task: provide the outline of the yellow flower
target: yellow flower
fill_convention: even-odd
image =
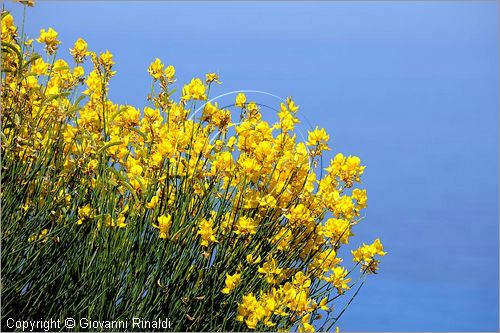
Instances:
[[[143,170],[142,166],[139,163],[139,161],[131,157],[129,157],[127,161],[128,172],[133,175],[139,176],[142,174]]]
[[[225,288],[222,289],[222,293],[227,294],[229,294],[238,284],[241,278],[241,275],[239,274],[230,275],[227,273],[226,272],[225,286],[226,284]]]
[[[362,190],[357,188],[353,190],[352,194],[352,198],[356,200],[357,204],[360,209],[366,207],[367,199],[366,190]]]
[[[38,83],[38,80],[34,77],[32,76],[28,76],[30,77],[26,77],[22,82],[23,86],[29,89],[37,87]]]
[[[321,231],[324,236],[330,239],[333,245],[339,242],[346,244],[348,244],[349,237],[353,235],[351,231],[350,222],[344,219],[339,219],[331,218],[326,221],[324,226]]]
[[[157,218],[158,222],[158,225],[154,224],[153,223],[153,227],[159,229],[161,239],[167,239],[169,236],[169,232],[172,220],[172,218],[170,214],[166,214],[168,215],[162,215]]]
[[[149,120],[152,122],[163,120],[161,115],[160,110],[151,108],[149,107],[145,107],[144,110],[144,116]]]
[[[236,97],[236,99],[235,106],[240,107],[244,107],[246,101],[246,97],[244,93],[238,93]]]
[[[270,195],[266,195],[259,200],[259,205],[265,207],[269,207],[271,208],[276,207],[277,202],[273,195],[268,194]]]
[[[325,150],[329,149],[327,145],[329,138],[324,128],[320,129],[319,130],[316,126],[315,130],[308,132],[308,140],[306,144],[309,146],[317,146],[319,150]]]
[[[77,63],[81,63],[86,55],[87,55],[87,49],[88,45],[87,44],[82,38],[78,38],[74,45],[73,49],[70,49],[70,52],[73,57]]]
[[[373,258],[375,255],[384,256],[387,254],[383,250],[383,246],[378,237],[371,245],[367,245],[363,243],[363,245],[357,249],[353,251],[351,251],[353,255],[354,256],[353,261],[359,262],[363,261],[367,261]]]
[[[383,251],[383,246],[378,238],[371,244],[369,245],[364,244],[356,250],[352,251],[353,257],[353,261],[361,263],[361,270],[370,273],[375,273],[378,269],[379,260],[375,260],[375,255],[384,256],[388,253]]]
[[[288,110],[293,113],[297,113],[299,106],[295,104],[291,97],[287,97],[286,101]]]
[[[221,129],[225,128],[229,124],[231,119],[231,115],[229,110],[221,109],[218,108],[218,104],[216,103],[213,104],[208,102],[204,105],[202,116],[202,120],[213,124]]]
[[[152,62],[148,68],[148,73],[156,80],[160,79],[162,77],[162,73],[164,66],[159,58],[156,58],[154,62]]]
[[[274,258],[270,258],[268,261],[263,264],[263,266],[258,268],[258,272],[262,274],[265,274],[267,282],[271,284],[274,284],[278,282],[275,278],[276,275],[280,275],[282,272],[284,270],[278,267],[278,263]]]
[[[38,240],[43,240],[43,242],[46,242],[46,239],[45,239],[48,232],[48,229],[44,229],[37,235],[33,235],[28,238],[28,241],[31,242]]]
[[[254,293],[250,293],[242,297],[242,302],[238,304],[238,313],[236,317],[237,321],[245,322],[248,328],[255,329],[259,321],[262,320],[265,315],[265,309],[261,305],[253,294]]]
[[[325,311],[328,311],[330,309],[327,305],[328,301],[328,297],[324,297],[320,302],[319,304],[319,308]]]
[[[343,292],[351,288],[347,285],[351,280],[351,278],[346,278],[348,271],[343,267],[337,266],[339,267],[334,267],[332,273],[329,277],[325,278],[325,281],[330,282],[337,290],[339,294],[345,293]]]
[[[215,159],[212,164],[211,171],[214,175],[215,174],[219,172],[230,172],[233,166],[233,158],[231,153],[226,151],[224,152],[215,154]]]
[[[276,245],[277,250],[284,250],[288,248],[291,241],[293,237],[291,230],[286,228],[281,228],[280,230],[272,240],[271,243]]]
[[[114,64],[115,64],[113,60],[113,56],[107,49],[106,52],[99,55],[99,62],[105,69],[109,71]]]
[[[212,243],[217,242],[216,238],[215,237],[215,233],[210,222],[203,218],[199,224],[199,228],[198,233],[201,237],[201,242],[199,243],[203,246],[207,247]]]
[[[337,201],[333,203],[333,213],[338,217],[343,217],[348,220],[352,218],[354,216],[355,212],[355,207],[351,197],[346,195],[345,196],[341,196]]]
[[[298,204],[290,210],[290,213],[285,215],[285,217],[289,219],[292,224],[302,223],[306,223],[310,222],[314,219],[311,215],[311,211],[303,204]]]
[[[235,229],[234,233],[238,235],[246,235],[250,234],[251,235],[255,234],[258,226],[256,222],[253,218],[242,216],[237,221],[235,224],[236,231]]]
[[[99,164],[98,160],[94,159],[93,159],[89,161],[87,167],[88,172],[94,172],[97,168]]]
[[[14,20],[11,14],[8,14],[1,18],[2,28],[1,37],[3,42],[4,41],[9,42],[12,38],[12,37],[16,35],[17,29],[17,28],[14,24]]]
[[[346,158],[342,153],[338,153],[331,162],[329,167],[325,169],[331,177],[338,177],[346,183],[346,187],[352,187],[353,181],[360,182],[360,176],[363,174],[365,167],[360,165],[361,161],[358,156],[350,156]]]
[[[134,175],[140,176],[142,174],[143,170],[143,168],[138,164],[133,165],[130,169],[130,173]]]
[[[336,253],[334,249],[330,248],[331,249],[326,249],[316,253],[314,256],[313,261],[310,265],[310,269],[317,275],[328,272],[330,270],[331,270],[338,264],[343,260],[338,258]]]
[[[58,34],[53,28],[49,28],[47,32],[45,29],[41,29],[39,39],[38,37],[37,42],[45,44],[45,48],[47,52],[47,53],[52,54],[56,51],[60,42],[57,38]]]
[[[152,197],[149,203],[146,204],[146,208],[152,209],[156,207],[158,205],[159,199],[157,195],[156,195]]]
[[[379,238],[378,238],[370,245],[371,251],[372,251],[376,254],[382,256],[384,256],[388,253],[383,251],[383,246]]]
[[[198,100],[205,100],[208,98],[205,94],[206,89],[204,85],[200,79],[198,78],[193,78],[190,83],[184,86],[182,92],[182,101],[186,101],[191,99]]]
[[[78,210],[78,214],[79,220],[78,218],[77,224],[82,224],[85,220],[89,220],[93,218],[95,214],[94,215],[94,211],[89,204],[79,208]]]
[[[258,257],[254,259],[252,254],[251,253],[246,256],[246,261],[250,264],[257,264],[261,262],[261,257],[259,254]]]
[[[291,283],[299,288],[306,289],[310,287],[311,283],[311,282],[310,278],[301,271],[298,271],[294,276]]]
[[[226,146],[232,151],[234,148],[234,146],[237,140],[236,137],[232,136],[227,139]]]
[[[214,73],[209,73],[207,74],[206,75],[206,80],[205,80],[207,84],[211,84],[209,83],[215,82],[219,84],[221,84],[222,83],[218,80],[220,79],[218,74]]]
[[[269,141],[263,141],[259,143],[255,149],[254,153],[257,160],[263,162],[271,158],[274,151],[272,143]]]
[[[103,89],[103,80],[98,71],[94,70],[88,75],[86,82],[85,80],[88,89],[82,93],[88,95],[95,94],[98,96],[102,95]]]
[[[158,152],[155,152],[150,156],[151,160],[151,165],[158,168],[161,167],[161,163],[162,163],[164,159],[162,155]]]
[[[42,58],[38,58],[32,63],[31,67],[31,71],[37,75],[43,75],[47,74],[48,68],[48,64],[44,62]]]
[[[175,69],[172,65],[168,65],[164,72],[169,82],[173,82],[175,74]]]
[[[124,228],[126,227],[125,218],[125,217],[122,212],[118,217],[116,222],[116,226],[120,228]]]
[[[258,176],[260,169],[261,171],[261,166],[258,162],[258,161],[253,158],[244,156],[241,156],[239,160],[238,159],[238,163],[241,167],[244,174],[249,176],[251,179],[256,180],[253,176]]]
[[[128,105],[125,105],[121,110],[121,111],[115,119],[118,125],[126,127],[132,127],[138,124],[140,120],[140,110]]]
[[[302,317],[301,321],[301,325],[299,325],[298,330],[298,332],[315,332],[315,330],[314,326],[309,323],[310,321],[310,313],[308,313]]]
[[[294,129],[295,124],[299,123],[299,119],[294,116],[295,113],[290,110],[284,103],[280,103],[280,111],[278,114],[280,121],[280,123],[275,125],[274,127],[278,129],[280,129],[284,132],[286,132],[290,131]]]
[[[76,66],[75,68],[74,66],[73,72],[73,76],[76,78],[82,77],[84,74],[84,68],[80,66]]]

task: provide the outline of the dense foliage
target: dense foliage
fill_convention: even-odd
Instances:
[[[196,78],[182,88],[179,101],[174,100],[175,69],[156,59],[148,69],[152,82],[149,106],[141,110],[133,106],[115,104],[108,97],[109,82],[114,75],[112,54],[107,51],[100,54],[90,51],[84,39],[78,39],[71,49],[74,65],[56,57],[60,43],[57,32],[51,28],[42,30],[34,43],[15,24],[10,13],[2,12],[1,104],[2,110],[1,155],[2,329],[7,317],[26,319],[81,317],[104,320],[138,317],[149,318],[170,317],[174,330],[192,331],[297,330],[331,329],[343,311],[333,308],[334,300],[345,295],[352,296],[368,274],[377,271],[378,261],[374,256],[385,254],[379,240],[353,251],[353,263],[348,270],[337,253],[340,247],[348,242],[367,202],[366,191],[356,187],[364,170],[358,157],[337,154],[325,170],[318,162],[328,146],[329,135],[322,129],[310,130],[307,142],[299,142],[295,133],[298,107],[290,97],[280,103],[276,123],[270,124],[263,119],[260,106],[239,92],[233,104],[223,107],[209,101],[209,91],[220,83],[217,73],[207,74],[205,80]]]

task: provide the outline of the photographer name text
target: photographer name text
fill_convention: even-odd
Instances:
[[[126,318],[122,320],[96,320],[92,318],[86,318],[84,317],[79,319],[70,318],[53,320],[55,319],[39,320],[17,320],[13,318],[9,318],[6,320],[7,328],[14,330],[27,332],[44,331],[44,332],[53,331],[59,329],[65,329],[70,330],[74,328],[94,330],[101,329],[121,329],[125,330],[129,329],[154,330],[159,330],[172,329],[170,318],[158,318],[154,320],[150,320],[140,317]]]

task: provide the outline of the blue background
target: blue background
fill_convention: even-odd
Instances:
[[[68,51],[77,37],[83,37],[94,51],[110,50],[115,56],[117,74],[111,84],[111,96],[114,102],[144,107],[151,82],[146,69],[155,56],[176,67],[179,87],[194,77],[213,71],[219,72],[223,83],[214,94],[240,89],[258,89],[282,96],[292,95],[300,106],[300,115],[314,125],[324,126],[332,137],[332,151],[327,154],[328,159],[338,152],[358,155],[367,166],[363,180],[369,197],[366,219],[357,227],[351,245],[356,246],[380,236],[389,254],[383,259],[379,276],[371,276],[354,302],[338,323],[343,331],[498,331],[498,321],[498,236],[498,2],[288,2],[270,3],[250,2],[186,3],[164,2],[39,2],[27,11],[26,32],[36,38],[40,28],[55,27],[63,43],[59,54],[69,60]],[[16,22],[21,22],[22,7],[8,2],[7,8],[14,10]],[[251,99],[278,104],[264,96],[248,94]]]

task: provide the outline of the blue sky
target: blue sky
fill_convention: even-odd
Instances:
[[[344,331],[495,331],[499,330],[498,221],[498,3],[482,1],[458,2],[222,2],[212,3],[142,2],[40,2],[28,10],[26,32],[36,38],[40,28],[54,27],[60,33],[62,56],[66,58],[75,38],[83,37],[94,51],[110,50],[115,56],[117,74],[111,85],[111,96],[114,102],[145,106],[150,83],[146,68],[155,57],[175,66],[179,85],[212,71],[218,71],[223,82],[216,93],[242,89],[258,89],[282,96],[292,95],[301,108],[300,112],[310,123],[325,127],[332,137],[330,158],[337,152],[358,155],[367,166],[363,181],[369,196],[366,218],[355,231],[352,246],[380,237],[389,253],[382,261],[380,275],[372,276],[338,324]],[[14,9],[16,22],[21,18],[20,6],[7,2],[7,8]],[[268,103],[277,103],[267,97],[249,94],[249,98]]]

